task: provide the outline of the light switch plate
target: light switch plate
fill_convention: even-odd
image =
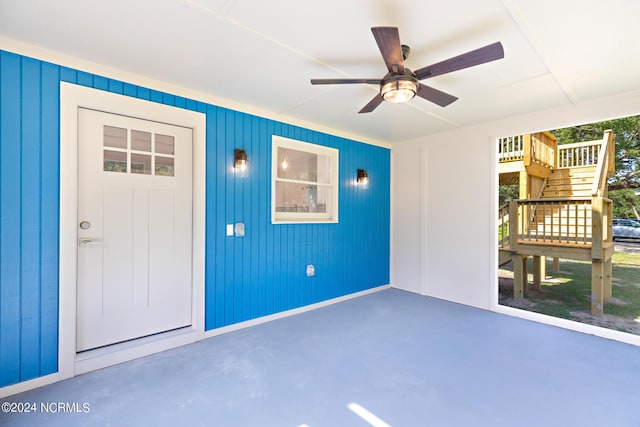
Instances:
[[[238,237],[243,237],[245,234],[245,227],[244,223],[240,222],[236,222],[238,223],[235,223],[235,236]]]
[[[232,224],[226,224],[226,236],[233,236],[234,234],[234,225]]]

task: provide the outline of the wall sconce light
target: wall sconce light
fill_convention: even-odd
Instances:
[[[362,169],[358,169],[357,172],[357,183],[360,184],[368,184],[368,174],[366,170]]]
[[[242,171],[246,170],[248,160],[247,157],[246,151],[241,149],[235,149],[234,152],[234,166],[236,169],[240,169]]]

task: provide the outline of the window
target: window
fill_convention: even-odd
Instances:
[[[137,130],[104,125],[103,136],[103,171],[162,176],[174,176],[174,162],[175,158],[174,147],[174,137],[169,135],[155,134]]]
[[[333,148],[293,140],[273,135],[272,142],[272,223],[338,222],[338,150]]]

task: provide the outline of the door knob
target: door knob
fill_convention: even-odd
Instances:
[[[96,242],[100,242],[101,240],[102,239],[97,239],[90,237],[80,237],[79,240],[79,245],[81,246],[85,246],[91,243]]]

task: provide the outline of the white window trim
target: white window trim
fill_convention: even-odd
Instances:
[[[272,224],[326,223],[338,223],[338,218],[339,184],[338,180],[339,174],[339,150],[334,148],[324,146],[291,139],[275,135],[272,135],[272,172],[271,181],[272,185],[271,198],[271,212]],[[332,197],[332,202],[330,206],[330,211],[326,213],[302,212],[276,212],[276,183],[278,167],[278,157],[277,153],[279,147],[289,148],[295,150],[309,152],[321,155],[329,156],[331,160],[330,184],[328,185],[333,188]]]

